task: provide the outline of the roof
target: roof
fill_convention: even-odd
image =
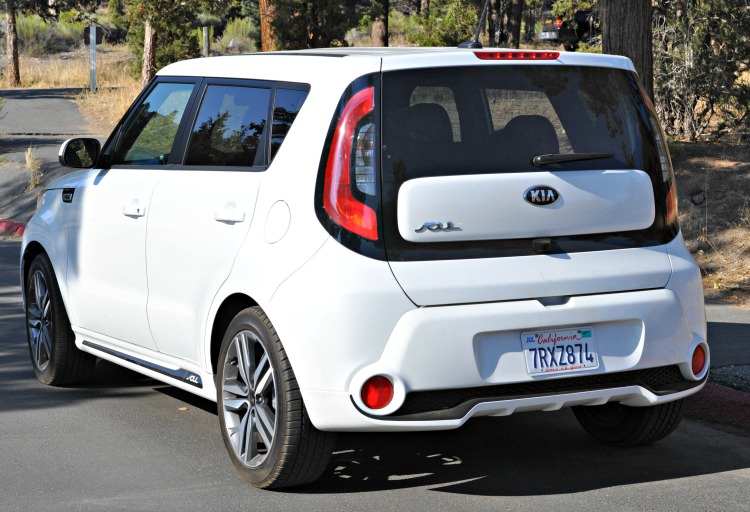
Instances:
[[[517,64],[522,65],[573,65],[610,67],[635,70],[629,59],[618,56],[544,50],[516,50],[500,48],[470,49],[427,47],[393,47],[383,48],[361,47],[333,48],[257,53],[186,60],[165,67],[157,74],[179,76],[203,76],[312,82],[323,76],[354,77],[377,71],[418,68],[458,66],[501,65]],[[501,53],[505,56],[516,54],[556,54],[555,58],[545,60],[481,59],[476,56],[483,53]]]

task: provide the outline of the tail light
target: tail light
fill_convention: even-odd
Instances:
[[[557,17],[555,21],[555,27],[559,29],[562,28],[563,24],[563,22],[562,18],[558,17]]]
[[[353,95],[346,104],[338,120],[332,139],[325,169],[323,195],[323,208],[332,221],[349,231],[369,240],[378,240],[377,216],[374,209],[363,202],[355,193],[362,196],[375,194],[375,161],[374,157],[375,127],[373,118],[374,100],[374,87],[367,87]]]
[[[666,194],[664,197],[665,203],[665,224],[677,227],[678,221],[678,204],[676,186],[676,181],[664,134],[658,121],[655,115],[655,110],[651,101],[643,86],[639,83],[640,91],[649,113],[649,119],[654,133],[664,187]]]

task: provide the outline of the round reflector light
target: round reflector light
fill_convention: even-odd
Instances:
[[[695,376],[699,375],[704,369],[706,362],[706,355],[705,350],[702,345],[698,345],[694,351],[692,358],[692,371]]]
[[[361,397],[364,404],[369,408],[375,410],[385,408],[391,401],[394,394],[393,384],[389,379],[383,376],[375,376],[368,379],[363,385],[361,391]]]

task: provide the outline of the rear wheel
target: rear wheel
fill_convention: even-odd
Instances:
[[[260,308],[254,307],[242,311],[234,318],[224,337],[218,360],[217,377],[217,397],[222,437],[233,465],[243,479],[259,488],[276,488],[296,486],[309,483],[320,477],[330,460],[335,441],[335,434],[319,431],[312,425],[306,412],[294,374],[275,330],[269,320]]]
[[[616,446],[635,446],[647,444],[657,441],[667,436],[676,429],[682,418],[682,399],[673,402],[647,407],[631,407],[616,403],[610,403],[599,406],[581,406],[573,407],[573,411],[580,424],[591,436],[604,443]]]
[[[47,255],[42,253],[35,258],[30,265],[26,287],[26,315],[27,337],[31,359],[38,379],[44,384],[57,386],[86,382],[93,374],[96,357],[80,351],[75,345],[75,340],[60,292],[52,265]]]

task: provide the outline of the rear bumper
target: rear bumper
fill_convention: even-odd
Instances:
[[[692,353],[699,344],[709,353],[705,339],[692,331],[677,295],[669,289],[662,289],[571,298],[565,305],[545,306],[535,300],[474,305],[425,308],[409,311],[398,321],[379,360],[360,368],[352,377],[347,392],[302,389],[307,409],[315,425],[324,430],[400,431],[449,429],[459,427],[472,416],[495,415],[502,416],[523,411],[541,410],[548,411],[576,405],[600,405],[613,400],[631,406],[650,406],[679,399],[699,391],[705,383],[708,365],[696,376],[691,369]],[[591,325],[595,333],[600,361],[599,368],[564,374],[529,376],[519,340],[522,332],[552,326],[572,326]],[[359,397],[362,384],[373,375],[386,375],[394,382],[395,392],[393,402],[381,411],[368,410]]]
[[[269,311],[295,371],[308,413],[315,426],[323,430],[378,431],[455,429],[474,415],[503,415],[532,410],[552,410],[575,405],[599,405],[613,400],[632,406],[647,406],[673,401],[697,392],[704,384],[709,363],[695,376],[692,371],[692,355],[699,344],[710,358],[706,338],[705,319],[699,273],[679,237],[665,248],[673,270],[665,288],[573,296],[558,300],[532,299],[474,304],[418,307],[406,302],[386,264],[358,256],[333,241],[321,250],[323,258],[314,258],[280,289],[277,296],[287,307]],[[594,330],[600,366],[570,373],[528,374],[520,333],[589,326]],[[377,412],[364,406],[359,393],[365,381],[375,375],[386,375],[394,384],[393,402]],[[318,308],[304,308],[305,294],[296,293],[302,287],[319,290]],[[328,271],[322,263],[335,257],[338,264],[336,273]],[[656,369],[670,373],[666,379],[647,377]],[[282,312],[292,310],[295,314],[284,319]]]
[[[385,432],[447,430],[458,428],[472,417],[489,416],[506,416],[519,412],[542,411],[555,411],[565,407],[581,405],[591,406],[600,405],[610,402],[619,402],[631,406],[650,406],[681,399],[699,391],[706,382],[701,380],[694,388],[665,396],[658,396],[639,386],[631,386],[620,388],[610,388],[581,392],[510,399],[498,401],[488,401],[475,404],[460,417],[436,420],[431,419],[423,420],[417,419],[400,421],[376,418],[362,414],[354,405],[349,394],[342,392],[309,391],[304,394],[305,405],[308,411],[315,411],[315,424],[321,430],[344,431],[380,431]]]

